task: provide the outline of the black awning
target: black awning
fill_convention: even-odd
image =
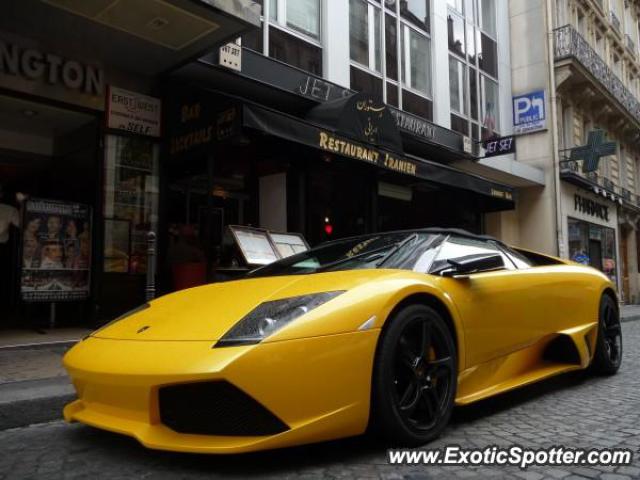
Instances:
[[[487,196],[502,203],[499,209],[510,209],[514,207],[514,192],[511,187],[431,161],[412,156],[407,156],[369,143],[359,142],[340,134],[334,129],[253,104],[243,104],[242,123],[244,127],[253,129],[291,141],[350,158],[357,159],[376,166],[437,184],[470,191]]]
[[[379,147],[388,149],[399,154],[403,154],[402,140],[394,119],[388,107],[384,104],[363,93],[355,93],[341,98],[316,105],[306,115],[306,119],[314,124],[330,128],[341,135],[354,140],[372,144]]]

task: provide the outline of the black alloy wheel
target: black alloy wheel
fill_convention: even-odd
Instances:
[[[417,445],[425,443],[439,435],[447,424],[453,408],[457,383],[457,362],[455,345],[449,328],[438,312],[424,305],[410,305],[397,313],[383,333],[377,351],[372,398],[372,424],[385,438],[403,445]]]
[[[592,369],[597,373],[608,375],[616,373],[621,365],[622,355],[622,333],[619,315],[619,309],[614,299],[610,296],[605,294],[602,297],[600,304],[598,334],[596,342],[596,349],[592,363]]]

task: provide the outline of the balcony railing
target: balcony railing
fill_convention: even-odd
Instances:
[[[568,58],[572,58],[582,65],[636,121],[640,124],[640,102],[624,85],[598,54],[580,34],[571,25],[566,25],[555,30],[554,55],[556,61]]]
[[[618,33],[621,33],[621,23],[619,19],[616,14],[612,11],[610,11],[609,14],[610,23]]]
[[[596,171],[585,173],[582,169],[583,160],[571,160],[564,156],[560,163],[560,174],[562,178],[568,179],[582,179],[583,187],[587,185],[599,189],[599,192],[613,201],[627,205],[636,209],[640,209],[640,196],[623,187],[618,186],[608,178],[601,175]]]

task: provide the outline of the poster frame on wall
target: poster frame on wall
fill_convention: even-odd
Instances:
[[[93,233],[93,209],[89,204],[33,197],[26,200],[21,211],[21,224],[19,258],[19,295],[22,302],[27,303],[52,303],[76,301],[83,301],[91,297],[92,285]],[[43,270],[41,264],[36,268],[25,269],[25,230],[31,222],[30,213],[34,212],[29,207],[36,203],[40,203],[42,210],[35,210],[36,214],[41,216],[40,232],[47,222],[42,222],[46,217],[49,209],[49,217],[53,216],[70,217],[87,223],[87,230],[83,229],[81,235],[86,232],[88,236],[87,242],[89,246],[89,252],[84,262],[85,268],[70,269],[66,267],[58,269],[51,268],[43,271],[73,272],[86,272],[85,288],[68,291],[60,290],[40,291],[42,292],[25,290],[25,270],[32,270],[39,273]],[[62,213],[65,209],[85,211],[84,216],[71,213]],[[62,238],[60,247],[64,250],[64,238]],[[42,238],[38,238],[38,248],[43,247],[40,243]],[[60,234],[64,231],[65,226],[61,225]],[[77,247],[81,248],[81,238]]]

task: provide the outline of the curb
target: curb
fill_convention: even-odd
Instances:
[[[29,343],[9,345],[0,346],[0,352],[29,349],[30,350],[44,349],[52,347],[64,347],[68,348],[74,345],[81,340],[79,337],[78,339],[43,342]]]
[[[62,410],[65,404],[75,399],[75,392],[67,377],[55,377],[46,379],[19,381],[0,384],[0,431],[54,420],[62,419]]]
[[[633,315],[625,317],[624,316],[620,318],[620,320],[622,323],[631,322],[635,321],[640,320],[640,314],[636,314],[634,315]]]

